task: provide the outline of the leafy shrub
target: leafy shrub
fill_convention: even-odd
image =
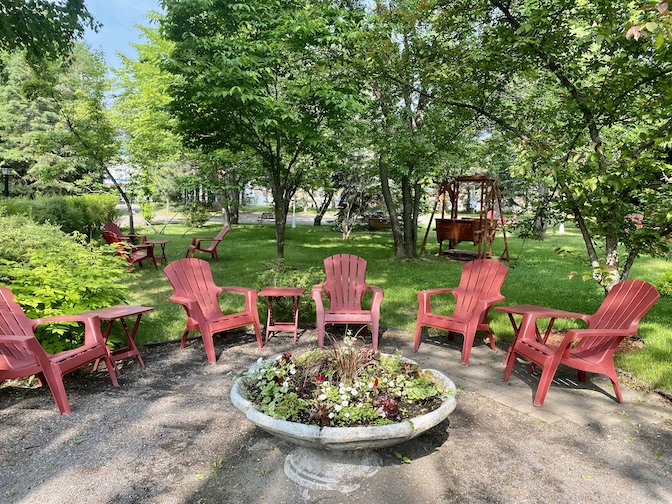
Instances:
[[[324,270],[319,268],[312,267],[305,270],[289,267],[282,261],[276,261],[267,265],[257,277],[257,291],[267,286],[280,287],[304,287],[306,290],[300,300],[300,304],[299,308],[301,317],[305,320],[309,320],[315,317],[315,310],[310,293],[312,286],[321,283],[324,279]],[[276,299],[280,309],[277,313],[279,317],[284,317],[291,320],[291,299],[286,297]]]
[[[672,296],[672,270],[669,270],[660,277],[655,283],[656,287],[662,296]]]
[[[22,198],[13,198],[4,200],[0,205],[5,211],[5,215],[24,215],[41,224],[48,223],[59,226],[63,232],[69,233],[77,231],[90,237],[95,235],[103,223],[114,219],[116,212],[115,208],[117,200],[115,196],[108,194],[90,194],[80,196],[64,197],[60,196],[38,197],[34,199]]]
[[[30,318],[78,313],[125,302],[126,287],[121,282],[126,266],[125,262],[114,255],[114,249],[86,244],[83,235],[69,236],[54,226],[38,224],[23,216],[0,216],[0,284],[10,288],[19,304]],[[39,326],[36,335],[46,350],[53,353],[81,344],[83,335],[81,327],[70,324],[47,324]]]
[[[200,203],[194,202],[187,205],[182,212],[184,216],[186,225],[192,228],[195,227],[201,227],[208,221],[210,216],[208,211],[206,207]]]
[[[156,209],[154,203],[149,201],[145,201],[140,204],[140,214],[147,222],[151,223],[154,218],[156,214]]]

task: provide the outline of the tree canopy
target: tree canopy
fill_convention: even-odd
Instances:
[[[69,54],[75,41],[82,37],[86,28],[97,29],[98,24],[87,10],[84,0],[4,0],[0,5],[0,49],[12,51],[18,49],[26,50],[28,61],[33,63],[45,60],[52,60]]]

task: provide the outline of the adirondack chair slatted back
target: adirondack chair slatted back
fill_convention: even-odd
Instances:
[[[24,335],[33,336],[33,331],[32,324],[30,320],[24,313],[19,304],[15,301],[14,296],[10,289],[0,286],[0,335]]]
[[[230,231],[231,227],[229,224],[225,224],[219,232],[214,238],[215,241],[221,241],[226,234]]]
[[[508,272],[507,266],[498,261],[487,259],[480,259],[466,263],[463,268],[458,288],[454,290],[456,307],[453,312],[453,317],[460,319],[464,319],[469,318],[476,308],[479,300],[500,294],[501,288]]]
[[[105,231],[113,233],[118,236],[124,236],[123,232],[121,230],[117,224],[111,221],[109,221],[105,223],[103,227]]]
[[[183,258],[167,265],[164,271],[174,290],[175,295],[196,300],[202,315],[206,320],[212,319],[222,314],[218,301],[219,288],[215,284],[209,264],[204,260],[192,258]]]
[[[587,319],[588,329],[631,329],[635,330],[643,317],[656,302],[660,296],[654,286],[642,280],[627,280],[627,281],[616,284],[607,295],[597,311]],[[603,336],[605,337],[586,338],[581,340],[572,351],[573,354],[579,356],[586,353],[597,354],[605,353],[602,358],[611,357],[622,340],[621,337]]]
[[[363,294],[366,289],[365,275],[367,263],[365,259],[354,255],[346,254],[340,254],[325,258],[324,262],[326,278],[324,284],[324,288],[328,292],[330,301],[330,311],[360,310]]]

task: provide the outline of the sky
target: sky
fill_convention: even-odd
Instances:
[[[140,42],[139,31],[135,28],[135,24],[150,25],[146,15],[151,10],[160,11],[159,0],[86,0],[86,6],[90,13],[103,25],[97,33],[87,29],[83,40],[88,43],[92,49],[102,51],[109,65],[116,67],[120,67],[120,60],[116,53],[118,51],[129,57],[136,57],[136,51],[129,43]]]

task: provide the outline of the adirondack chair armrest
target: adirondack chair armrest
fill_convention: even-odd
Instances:
[[[570,336],[575,340],[577,339],[594,337],[615,336],[620,336],[625,337],[637,334],[637,328],[615,329],[591,329],[572,329],[567,332],[566,338]]]
[[[123,235],[125,236],[121,239],[125,239],[127,238],[132,240],[133,239],[140,239],[141,244],[146,242],[146,235],[133,234],[129,234],[127,235]]]
[[[185,308],[190,309],[198,307],[198,303],[195,299],[182,296],[173,295],[169,297],[169,301],[185,306]]]
[[[479,304],[484,305],[484,308],[489,307],[493,304],[502,301],[506,300],[505,296],[501,295],[495,295],[497,296],[492,296],[485,298],[483,298],[479,300]]]
[[[214,243],[217,243],[222,240],[212,237],[192,237],[192,241],[191,245],[194,246],[199,246],[202,242],[206,242],[210,241]]]
[[[235,286],[225,286],[216,288],[218,289],[217,295],[219,296],[222,292],[232,292],[241,294],[245,295],[245,310],[249,311],[255,308],[255,304],[257,299],[257,291],[251,288]]]
[[[99,317],[86,315],[72,314],[71,315],[53,316],[44,317],[34,320],[34,327],[43,323],[74,322],[80,322],[84,324],[85,332],[85,345],[102,344],[106,344],[102,334],[100,321]]]
[[[430,296],[439,294],[450,293],[454,295],[454,292],[457,290],[454,288],[434,288],[436,289],[431,289],[423,290],[418,293],[418,295],[422,294],[424,296]]]
[[[384,297],[384,292],[382,288],[378,286],[367,285],[366,288],[372,292],[372,296],[371,309],[372,312],[380,312],[380,305]]]
[[[246,294],[254,292],[254,293],[258,292],[254,289],[245,287],[233,286],[221,286],[223,287],[218,287],[218,294],[219,294],[226,291],[235,292],[243,294]]]
[[[448,293],[453,294],[451,295],[456,296],[454,288],[436,288],[434,289],[429,289],[418,292],[418,302],[419,306],[423,313],[431,313],[431,296],[436,295]]]
[[[325,282],[320,284],[314,285],[311,289],[311,296],[319,309],[323,309],[324,303],[322,295],[323,291],[327,290],[325,286]]]

